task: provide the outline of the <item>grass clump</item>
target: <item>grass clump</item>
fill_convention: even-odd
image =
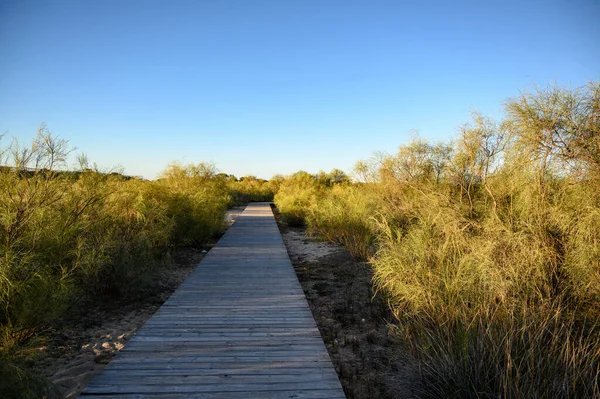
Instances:
[[[318,181],[315,176],[303,171],[300,171],[288,177],[280,184],[278,192],[274,197],[274,201],[280,212],[282,220],[291,226],[303,226],[306,222],[306,218],[316,199],[325,186]]]
[[[202,164],[182,166],[177,164],[169,165],[158,181],[154,183],[153,191],[160,201],[166,204],[168,217],[173,221],[176,228],[172,230],[171,242],[176,245],[191,245],[200,246],[206,243],[209,238],[213,237],[224,229],[225,212],[230,201],[230,197],[225,183],[216,176],[216,170],[212,164]]]
[[[374,254],[375,232],[373,221],[374,211],[380,207],[379,198],[367,187],[359,185],[337,184],[324,192],[321,196],[317,197],[306,218],[309,233],[318,235],[330,241],[344,245],[354,257],[364,260],[368,259]]]

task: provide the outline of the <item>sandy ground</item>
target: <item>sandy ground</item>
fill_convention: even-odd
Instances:
[[[35,368],[52,382],[64,398],[75,398],[91,380],[112,358],[158,309],[161,305],[186,278],[205,255],[201,249],[186,248],[177,250],[172,255],[174,264],[162,273],[157,279],[160,283],[152,290],[153,295],[131,304],[122,305],[118,303],[101,303],[85,306],[67,319],[60,321],[60,327],[48,333],[44,345],[40,349],[40,359],[36,360]]]
[[[304,229],[282,227],[284,228],[280,228],[290,258],[295,265],[303,262],[314,263],[327,256],[339,254],[344,251],[344,249],[328,242],[313,240],[308,238],[305,234]]]
[[[246,208],[243,206],[239,207],[235,207],[227,211],[226,220],[229,226],[231,226],[244,210]]]

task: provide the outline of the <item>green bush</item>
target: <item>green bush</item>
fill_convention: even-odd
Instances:
[[[227,183],[227,185],[231,199],[230,206],[240,206],[245,205],[251,202],[270,202],[274,200],[274,196],[278,189],[281,178],[276,176],[268,181],[254,177],[256,176],[246,176],[239,179],[239,180],[233,176],[226,176],[222,176]]]
[[[171,238],[172,243],[180,245],[203,245],[210,238],[223,231],[226,212],[230,199],[225,182],[216,177],[214,166],[205,164],[181,166],[174,164],[169,166],[156,183],[154,192],[162,202],[167,205],[167,214],[173,221],[176,227]]]
[[[306,222],[306,218],[309,212],[309,209],[313,206],[317,196],[322,188],[314,176],[306,172],[300,171],[286,178],[279,186],[279,190],[275,196],[274,201],[281,214],[282,220],[291,226],[303,226]]]
[[[315,199],[314,205],[310,208],[306,217],[309,233],[317,234],[332,242],[342,244],[356,257],[362,259],[369,259],[374,253],[374,239],[376,234],[372,219],[380,207],[379,200],[375,193],[366,186],[339,184],[325,191]]]

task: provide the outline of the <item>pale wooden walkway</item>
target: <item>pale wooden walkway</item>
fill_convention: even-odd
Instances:
[[[142,399],[200,398],[221,399],[252,398],[268,399],[281,398],[345,398],[340,384],[290,261],[269,205],[259,202],[248,207],[189,277],[114,359],[87,387],[80,396],[85,399],[97,398]]]

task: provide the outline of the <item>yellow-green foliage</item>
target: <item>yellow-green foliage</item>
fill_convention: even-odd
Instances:
[[[61,395],[57,388],[48,380],[30,371],[23,366],[22,362],[16,361],[14,355],[4,350],[0,350],[0,376],[3,376],[0,380],[0,397],[5,398],[33,399],[46,398],[59,398]]]
[[[349,177],[342,171],[338,169],[333,169],[329,174],[322,171],[317,174],[313,175],[303,171],[298,172],[285,178],[277,178],[278,190],[274,198],[274,201],[280,212],[283,220],[290,225],[301,226],[307,223],[311,212],[317,205],[317,201],[323,198],[324,195],[329,192],[331,188],[340,185],[347,185],[350,181]],[[314,223],[312,227],[317,227]]]
[[[285,179],[279,186],[279,190],[275,196],[274,201],[281,214],[282,219],[290,225],[298,226],[305,224],[305,219],[310,209],[313,205],[319,192],[322,188],[314,176],[306,172],[301,171]]]
[[[250,202],[272,202],[275,194],[279,187],[280,180],[277,176],[268,181],[251,176],[247,176],[237,179],[233,176],[228,176],[226,175],[221,177],[227,182],[227,185],[231,198],[230,206],[239,206],[244,205]]]
[[[600,344],[597,330],[585,330],[578,325],[577,316],[555,304],[549,304],[548,308],[524,308],[517,312],[506,314],[493,308],[481,313],[471,320],[449,318],[442,324],[425,315],[399,323],[398,335],[406,338],[412,353],[419,361],[423,382],[423,389],[418,396],[428,398],[474,398],[489,397],[512,398],[597,398],[599,390],[598,383],[600,376],[597,350]]]
[[[181,166],[173,163],[163,173],[160,179],[154,183],[154,193],[161,201],[167,205],[167,214],[174,222],[176,227],[170,240],[175,244],[193,245],[201,245],[208,239],[224,228],[224,217],[230,199],[225,182],[215,176],[214,166],[207,164]]]
[[[569,238],[566,243],[564,263],[566,271],[569,275],[570,288],[573,295],[582,301],[586,301],[590,305],[600,303],[600,191],[597,186],[593,187],[586,185],[569,196],[569,211],[562,220],[565,223]]]
[[[0,368],[3,377],[0,383],[0,394],[39,397],[49,386],[19,366],[19,360],[13,361],[16,353],[21,353],[20,345],[27,342],[41,328],[61,314],[71,302],[82,295],[109,294],[114,297],[130,295],[140,290],[151,277],[156,268],[166,264],[168,247],[176,245],[200,245],[223,230],[226,209],[230,200],[225,183],[214,176],[214,168],[206,164],[169,166],[159,181],[145,181],[127,178],[116,173],[108,174],[91,170],[83,158],[80,172],[59,172],[69,151],[66,141],[54,138],[42,127],[32,145],[24,148],[16,141],[0,150],[0,275]]]
[[[326,190],[317,197],[306,218],[309,232],[318,234],[330,241],[339,243],[347,247],[354,256],[361,259],[367,259],[374,253],[374,243],[375,231],[372,219],[376,211],[380,208],[379,199],[370,187],[361,185],[338,184]]]
[[[482,309],[499,303],[509,309],[528,304],[539,303],[554,298],[574,283],[566,274],[571,267],[565,260],[593,250],[593,244],[572,253],[566,243],[571,242],[570,231],[579,225],[579,219],[589,220],[591,215],[565,214],[566,209],[536,209],[539,200],[534,187],[523,181],[519,188],[509,193],[503,193],[491,182],[495,195],[513,198],[497,206],[495,213],[484,189],[471,196],[473,207],[482,213],[473,216],[471,209],[431,188],[421,187],[417,193],[411,186],[397,189],[395,195],[401,199],[401,206],[390,208],[378,218],[380,247],[374,260],[376,284],[387,292],[393,299],[399,313],[429,311],[429,307],[438,305],[474,315]],[[569,290],[577,296],[584,294],[581,290]],[[519,176],[511,176],[512,182],[518,181]],[[547,198],[559,196],[546,192]],[[588,266],[597,268],[592,261]],[[485,202],[489,203],[484,213]],[[567,220],[569,225],[560,225]]]
[[[597,173],[600,160],[597,156],[599,99],[596,85],[589,90],[568,91],[554,88],[508,102],[508,119],[498,124],[476,114],[472,124],[465,126],[439,183],[395,172],[389,165],[405,164],[406,153],[414,152],[414,146],[404,147],[397,157],[383,164],[380,183],[388,198],[394,199],[378,219],[380,248],[373,261],[376,286],[386,294],[405,334],[422,363],[427,396],[438,397],[595,397],[599,395],[600,357],[600,331],[593,321],[599,314],[600,265],[599,246],[600,183]]]

